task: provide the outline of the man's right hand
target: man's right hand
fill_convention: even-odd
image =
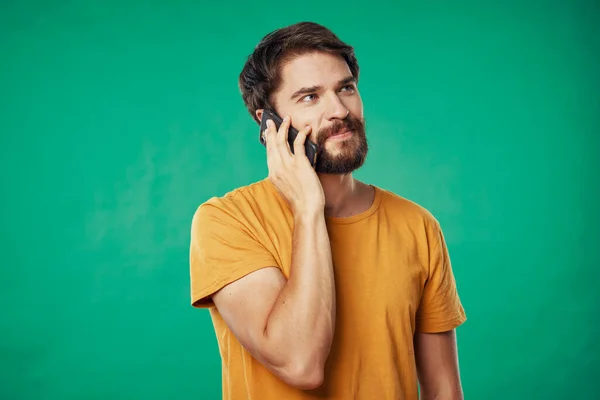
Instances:
[[[283,121],[278,131],[271,119],[267,123],[267,128],[264,134],[266,139],[267,161],[269,172],[269,177],[282,195],[290,203],[294,215],[313,212],[320,212],[324,209],[325,198],[322,186],[316,173],[306,156],[304,143],[311,130],[310,125],[300,131],[294,142],[294,154],[290,150],[288,142],[288,132],[291,122],[289,115]]]

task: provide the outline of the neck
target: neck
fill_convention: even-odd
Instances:
[[[322,185],[325,197],[325,214],[329,216],[338,217],[345,217],[361,211],[356,209],[364,190],[365,185],[353,178],[352,174],[339,175],[335,174],[318,174]]]

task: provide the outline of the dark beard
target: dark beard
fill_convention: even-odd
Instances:
[[[345,119],[336,121],[333,126],[318,132],[317,139],[318,150],[315,168],[316,173],[333,174],[347,174],[356,170],[362,166],[366,159],[368,149],[368,145],[366,137],[364,120],[359,120],[348,115]],[[341,143],[341,153],[335,156],[328,154],[325,150],[323,145],[327,138],[337,133],[344,131],[349,129],[353,131],[353,137],[346,141]]]

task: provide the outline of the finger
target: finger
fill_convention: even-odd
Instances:
[[[294,141],[294,154],[297,155],[304,155],[306,154],[304,144],[307,137],[310,134],[311,130],[311,126],[308,126],[301,130],[300,130]]]
[[[277,141],[279,145],[284,144],[287,140],[288,132],[290,124],[290,117],[286,115],[281,124],[277,134]]]
[[[277,134],[277,147],[282,161],[284,160],[291,161],[293,156],[290,146],[288,142],[289,130],[291,126],[291,118],[287,115],[283,120]]]
[[[265,131],[266,147],[267,156],[267,160],[269,168],[271,168],[273,163],[278,164],[281,158],[280,152],[278,148],[276,139],[277,131],[275,128],[275,123],[271,120],[267,120],[267,127]]]
[[[264,132],[264,137],[266,142],[266,146],[269,151],[274,147],[276,143],[276,139],[277,131],[275,130],[273,121],[269,119],[266,124],[267,126]]]

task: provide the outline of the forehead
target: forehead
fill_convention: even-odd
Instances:
[[[322,86],[327,87],[335,85],[342,79],[352,76],[351,72],[347,64],[343,58],[333,54],[315,52],[301,55],[294,58],[284,64],[281,70],[281,92],[293,91],[302,87],[315,86]]]

